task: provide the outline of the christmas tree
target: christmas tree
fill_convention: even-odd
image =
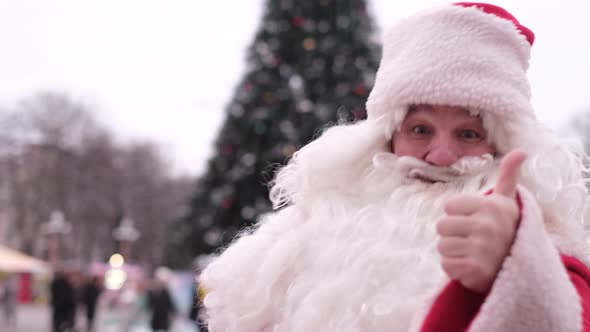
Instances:
[[[271,210],[267,185],[280,165],[284,165],[294,152],[314,138],[318,131],[330,124],[345,121],[354,121],[365,117],[364,103],[372,86],[378,64],[379,48],[375,40],[373,24],[365,0],[267,0],[266,11],[254,41],[248,51],[248,64],[247,71],[226,110],[227,115],[215,144],[215,154],[209,161],[205,175],[198,182],[192,197],[189,213],[173,232],[172,241],[194,256],[210,252],[232,240],[239,230],[254,223],[259,215]]]

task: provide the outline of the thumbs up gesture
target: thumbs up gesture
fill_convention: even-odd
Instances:
[[[437,223],[437,231],[440,236],[438,250],[441,256],[441,264],[443,269],[450,278],[458,281],[467,288],[476,292],[485,293],[490,289],[512,245],[516,232],[519,215],[519,210],[516,198],[516,189],[521,167],[527,155],[523,152],[516,150],[507,154],[503,159],[500,165],[500,172],[496,185],[492,194],[486,196],[478,194],[464,194],[458,195],[448,200],[445,206],[446,215]]]

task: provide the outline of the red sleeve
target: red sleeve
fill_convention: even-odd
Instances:
[[[468,330],[471,322],[474,320],[481,306],[485,300],[486,295],[480,294],[469,290],[456,281],[451,281],[438,296],[431,307],[424,321],[420,332],[433,332],[437,331],[454,332],[463,332]],[[579,296],[582,309],[582,314],[583,332],[590,332],[590,270],[582,263],[577,259],[571,256],[561,255],[562,262],[567,270],[569,277],[576,289]]]
[[[590,270],[582,263],[577,259],[571,256],[561,255],[562,262],[566,268],[571,281],[576,289],[580,299],[582,310],[582,332],[590,332]]]
[[[431,307],[424,321],[420,332],[434,332],[438,331],[453,332],[458,332],[467,330],[471,322],[476,316],[482,303],[484,302],[486,295],[472,291],[466,288],[457,281],[451,281],[438,296]]]

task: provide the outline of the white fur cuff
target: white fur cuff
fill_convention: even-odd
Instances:
[[[581,331],[582,321],[582,310],[579,297],[567,274],[555,247],[551,242],[543,226],[543,220],[537,203],[526,189],[520,186],[519,191],[523,203],[522,218],[510,256],[506,259],[489,295],[482,306],[478,315],[471,325],[470,332],[488,332],[507,331],[530,332],[568,332]]]

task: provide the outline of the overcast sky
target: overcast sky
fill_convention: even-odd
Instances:
[[[78,1],[52,0],[0,0],[0,105],[9,106],[21,98],[45,90],[61,91],[92,105],[101,119],[123,139],[148,138],[163,144],[179,170],[195,174],[201,171],[210,152],[210,145],[223,116],[223,111],[244,71],[246,48],[252,40],[262,14],[263,0],[212,1],[208,0],[165,1],[125,0]],[[587,35],[590,31],[590,0],[565,0],[559,1],[520,0],[492,2],[506,8],[537,34],[529,73],[533,91],[533,103],[540,119],[555,129],[564,127],[573,114],[590,109],[590,48]],[[430,5],[449,3],[441,0],[372,0],[371,5],[381,31],[398,18]]]

